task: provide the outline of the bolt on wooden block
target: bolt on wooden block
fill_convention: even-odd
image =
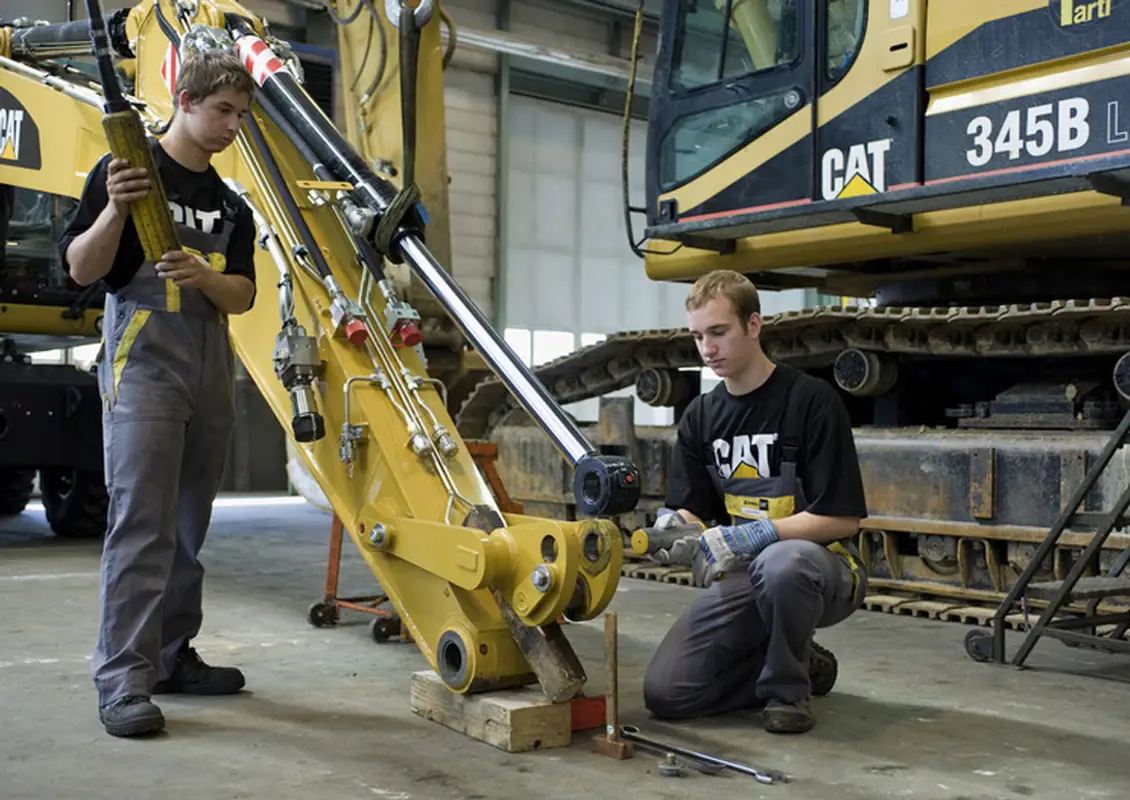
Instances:
[[[461,695],[450,691],[434,671],[426,670],[413,673],[410,682],[411,707],[414,713],[478,740],[508,752],[522,752],[569,746],[572,742],[572,712],[570,703],[551,703],[537,685],[473,695]]]

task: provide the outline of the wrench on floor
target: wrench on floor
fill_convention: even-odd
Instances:
[[[760,783],[765,784],[785,783],[790,782],[791,778],[783,773],[772,770],[762,770],[752,766],[698,752],[672,744],[651,739],[641,734],[639,728],[633,725],[621,725],[620,730],[622,738],[653,747],[691,759],[725,768],[751,776]]]

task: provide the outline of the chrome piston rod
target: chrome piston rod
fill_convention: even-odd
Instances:
[[[572,421],[562,412],[539,382],[498,335],[447,272],[419,240],[411,235],[400,240],[400,247],[409,264],[430,290],[450,312],[456,324],[492,369],[516,396],[525,409],[543,425],[547,434],[572,463],[579,463],[593,448]]]
[[[459,328],[525,410],[532,416],[574,469],[574,495],[579,515],[622,514],[635,508],[640,495],[640,474],[628,458],[599,453],[489,323],[445,269],[437,262],[423,243],[423,212],[417,205],[395,221],[396,229],[383,247],[372,243],[386,257],[398,264],[402,258],[438,299]],[[326,169],[339,180],[351,183],[354,200],[382,216],[401,200],[395,187],[372,169],[325,116],[266,42],[241,20],[229,19],[228,25],[242,59],[270,102],[263,107],[269,117],[281,117]],[[380,265],[365,264],[371,271]]]

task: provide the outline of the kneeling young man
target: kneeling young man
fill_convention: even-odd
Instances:
[[[848,413],[831,385],[786,365],[773,364],[760,346],[760,300],[754,284],[734,271],[716,271],[695,282],[686,301],[690,329],[703,360],[723,381],[711,391],[694,399],[680,421],[668,475],[668,496],[655,526],[665,532],[687,530],[655,560],[690,565],[703,592],[669,631],[649,664],[644,685],[645,705],[657,717],[686,718],[762,707],[764,727],[771,732],[804,732],[814,725],[808,698],[829,692],[837,671],[833,656],[813,643],[814,630],[841,622],[860,607],[867,580],[852,541],[867,510]]]

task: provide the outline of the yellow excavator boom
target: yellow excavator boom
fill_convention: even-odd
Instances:
[[[446,219],[443,169],[409,167],[407,182],[380,170],[378,153],[404,161],[393,135],[378,122],[386,112],[350,104],[352,146],[303,90],[300,64],[257,17],[236,2],[208,0],[189,5],[146,0],[107,19],[116,60],[132,84],[127,94],[155,136],[171,119],[170,65],[193,50],[223,47],[239,54],[260,88],[236,143],[212,160],[217,171],[252,209],[259,231],[256,259],[258,301],[250,312],[230,320],[234,348],[422,653],[453,692],[479,691],[538,680],[551,700],[567,701],[583,686],[584,672],[557,623],[563,616],[582,621],[600,613],[617,589],[622,555],[621,533],[605,516],[629,510],[638,498],[639,474],[627,459],[599,454],[465,296],[435,254],[449,250],[443,222],[433,251],[429,218]],[[444,385],[429,374],[417,309],[403,299],[389,273],[406,270],[414,284],[425,287],[450,320],[539,423],[575,471],[576,522],[503,514],[449,415]],[[20,159],[36,147],[43,158],[0,162],[0,183],[77,198],[89,169],[108,148],[102,126],[104,96],[96,78],[57,59],[69,52],[57,31],[0,28],[0,100],[23,117]],[[417,98],[430,105],[443,102],[434,78],[442,71],[441,14],[400,17],[417,28]],[[425,159],[439,158],[428,149],[434,120],[424,116],[418,139],[402,138]],[[68,42],[72,58],[89,52],[89,41]]]

